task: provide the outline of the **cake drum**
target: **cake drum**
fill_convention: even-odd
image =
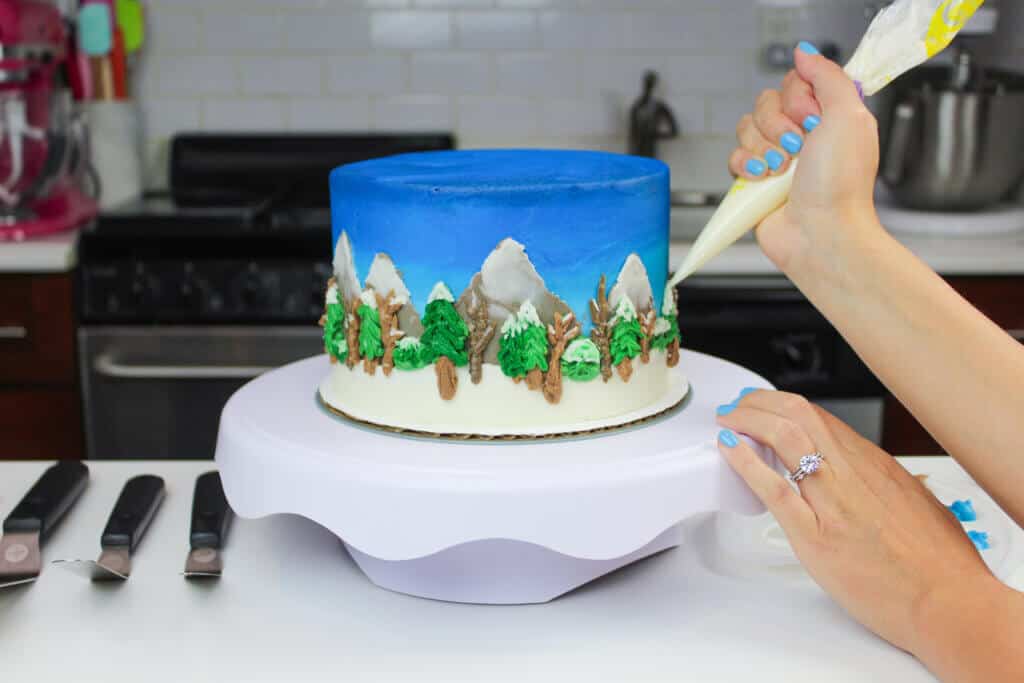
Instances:
[[[227,498],[237,515],[250,518],[290,512],[315,521],[339,537],[355,561],[375,584],[395,591],[447,601],[501,604],[545,602],[618,568],[679,544],[679,523],[697,513],[722,510],[751,516],[765,512],[763,506],[717,452],[715,406],[733,400],[743,387],[771,387],[764,379],[734,363],[684,350],[678,371],[690,378],[691,394],[685,406],[644,424],[597,436],[533,441],[453,441],[391,434],[348,421],[319,407],[314,391],[329,367],[326,355],[303,360],[264,374],[241,388],[227,403],[221,417],[216,456]],[[777,470],[782,466],[771,453],[761,453]]]

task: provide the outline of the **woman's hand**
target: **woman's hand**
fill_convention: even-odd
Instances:
[[[798,557],[813,578],[858,621],[897,646],[925,658],[935,642],[933,618],[938,611],[948,618],[947,605],[978,604],[1003,586],[993,577],[954,515],[894,459],[827,412],[796,395],[770,391],[754,391],[719,409],[718,422],[725,428],[718,441],[723,456],[776,516]],[[798,482],[799,491],[762,461],[735,433],[741,433],[772,448],[790,471],[796,469],[802,456],[817,452],[824,457],[819,470]],[[953,621],[966,616],[966,610],[954,614]]]
[[[873,193],[879,160],[877,125],[873,116],[864,105],[854,84],[838,65],[823,57],[809,43],[802,43],[795,51],[795,69],[784,78],[781,90],[766,90],[758,98],[755,111],[741,120],[737,128],[738,146],[728,162],[733,174],[754,181],[786,172],[793,157],[798,155],[799,161],[788,203],[763,221],[757,232],[759,241],[766,254],[784,271],[792,258],[808,248],[827,254],[853,235],[844,234],[843,226],[878,226],[874,216]]]

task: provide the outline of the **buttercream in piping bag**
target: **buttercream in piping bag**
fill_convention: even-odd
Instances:
[[[930,58],[945,48],[985,0],[898,0],[893,4],[880,11],[871,24],[844,70],[856,82],[863,97],[873,95],[900,75]],[[666,297],[681,280],[692,274],[787,201],[798,162],[795,158],[784,174],[757,181],[737,179],[667,285]]]

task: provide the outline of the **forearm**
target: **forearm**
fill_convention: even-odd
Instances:
[[[1024,413],[1024,348],[951,289],[938,275],[882,230],[872,212],[831,233],[836,241],[826,245],[805,245],[781,266],[800,289],[820,309],[885,385],[1018,523],[1024,524],[1024,459],[1018,446]]]
[[[951,587],[948,593],[929,596],[918,615],[917,642],[913,652],[930,670],[946,683],[998,683],[1024,680],[1024,648],[1020,648],[1020,636],[1024,629],[1024,595],[1001,584],[993,577],[987,575],[983,581]]]

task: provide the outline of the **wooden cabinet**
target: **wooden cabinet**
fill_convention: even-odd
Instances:
[[[81,458],[83,454],[82,418],[76,366],[73,279],[70,274],[9,274],[0,276],[0,459],[25,458]]]
[[[996,277],[952,277],[947,279],[951,286],[987,316],[1020,341],[1024,343],[1024,276],[1000,276]],[[925,455],[942,453],[943,449],[939,445],[904,407],[893,396],[886,396],[883,426],[883,447],[891,453]]]

